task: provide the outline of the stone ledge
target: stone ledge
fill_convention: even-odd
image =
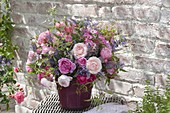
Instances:
[[[32,113],[32,110],[29,109],[23,106],[16,105],[15,108],[15,113]]]

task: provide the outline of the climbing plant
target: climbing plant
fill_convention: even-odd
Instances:
[[[137,110],[131,111],[128,112],[133,113],[170,113],[170,75],[168,75],[167,84],[165,90],[163,94],[160,94],[160,92],[159,88],[157,88],[155,89],[148,85],[148,82],[145,88],[145,94],[143,98],[142,104],[143,105],[139,107],[138,105],[136,109]]]
[[[5,104],[7,105],[7,109],[9,109],[10,95],[14,93],[14,89],[13,87],[16,82],[13,77],[13,71],[12,60],[14,57],[14,51],[17,47],[12,44],[12,39],[11,41],[12,33],[12,32],[14,28],[13,26],[14,24],[11,19],[11,12],[9,0],[1,0],[0,3],[0,104]],[[4,92],[2,89],[5,87],[7,87],[7,91]]]

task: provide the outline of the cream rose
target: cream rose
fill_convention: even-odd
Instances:
[[[48,81],[46,78],[42,78],[40,82],[43,86],[50,88],[52,87],[52,82]]]
[[[70,85],[70,81],[74,78],[64,75],[61,75],[58,79],[59,86],[60,85],[64,87],[68,87]]]
[[[78,43],[74,45],[73,50],[72,50],[75,58],[77,59],[81,57],[85,57],[87,54],[87,50],[88,50],[86,45],[83,43]]]
[[[100,59],[96,57],[91,57],[87,60],[86,67],[89,71],[91,74],[96,74],[101,71],[102,67],[102,64]]]

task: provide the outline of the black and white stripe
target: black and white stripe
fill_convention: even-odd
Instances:
[[[45,98],[39,105],[37,108],[33,109],[33,113],[81,113],[89,110],[99,105],[99,103],[94,103],[92,100],[91,105],[89,108],[82,110],[76,110],[78,111],[72,110],[67,110],[63,109],[60,107],[59,98],[57,94],[54,94],[50,95],[51,96]],[[116,96],[111,96],[113,97],[103,97],[102,100],[102,104],[105,103],[114,102],[120,104],[126,104],[126,100],[124,98]]]

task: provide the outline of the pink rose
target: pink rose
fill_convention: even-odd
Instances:
[[[26,71],[29,72],[33,72],[33,70],[30,66],[26,65]]]
[[[77,75],[77,81],[81,84],[86,84],[87,82],[87,76],[83,75]]]
[[[86,67],[89,71],[91,74],[96,74],[101,71],[102,67],[102,64],[100,59],[96,57],[91,57],[87,60]]]
[[[92,74],[91,73],[89,80],[88,78],[88,82],[94,82],[92,81],[96,80],[96,75]]]
[[[58,24],[58,22],[55,24],[56,28],[64,27],[65,25],[65,23],[63,22],[59,22]]]
[[[63,29],[68,33],[72,33],[73,29],[72,27],[68,26],[67,26]]]
[[[107,49],[106,47],[102,49],[100,53],[101,57],[105,60],[106,59],[110,59],[112,56],[112,52],[108,47]]]
[[[46,73],[44,72],[39,73],[41,74],[37,74],[38,81],[39,79],[40,81],[43,77],[44,79],[44,77]]]
[[[24,101],[24,96],[23,92],[17,92],[14,96],[14,98],[17,102],[19,104]]]
[[[71,42],[72,40],[72,36],[70,35],[66,35],[65,39],[67,42]]]
[[[81,66],[86,66],[86,62],[87,62],[86,58],[82,57],[79,57],[81,58],[77,59],[78,64]]]
[[[60,23],[57,22],[55,25],[57,29],[58,28],[60,27]]]
[[[46,66],[45,69],[47,72],[50,68],[50,66]]]
[[[97,45],[95,44],[97,43],[95,43],[91,40],[87,38],[85,40],[85,44],[87,45],[91,44],[89,45],[92,46],[92,47]]]
[[[37,49],[36,52],[37,54],[41,54],[42,50],[41,49]]]
[[[74,45],[73,49],[73,53],[75,58],[85,57],[87,54],[87,46],[83,43],[78,43]]]
[[[47,76],[49,77],[50,81],[54,81],[53,80],[54,75],[52,74],[48,74]]]
[[[40,54],[45,54],[52,50],[52,47],[44,46],[42,48],[42,53]]]
[[[60,27],[64,27],[65,25],[65,23],[61,21],[60,23]]]
[[[63,33],[62,33],[58,31],[57,31],[56,35],[62,37],[63,35]]]
[[[14,67],[13,70],[15,73],[19,72],[19,68],[18,67]]]
[[[38,40],[38,44],[40,45],[48,42],[49,41],[49,37],[51,37],[51,33],[48,31],[44,32],[43,32],[39,35]]]
[[[76,65],[70,60],[66,58],[61,58],[63,59],[58,60],[59,69],[62,74],[66,74],[70,72],[71,73],[76,69]]]

